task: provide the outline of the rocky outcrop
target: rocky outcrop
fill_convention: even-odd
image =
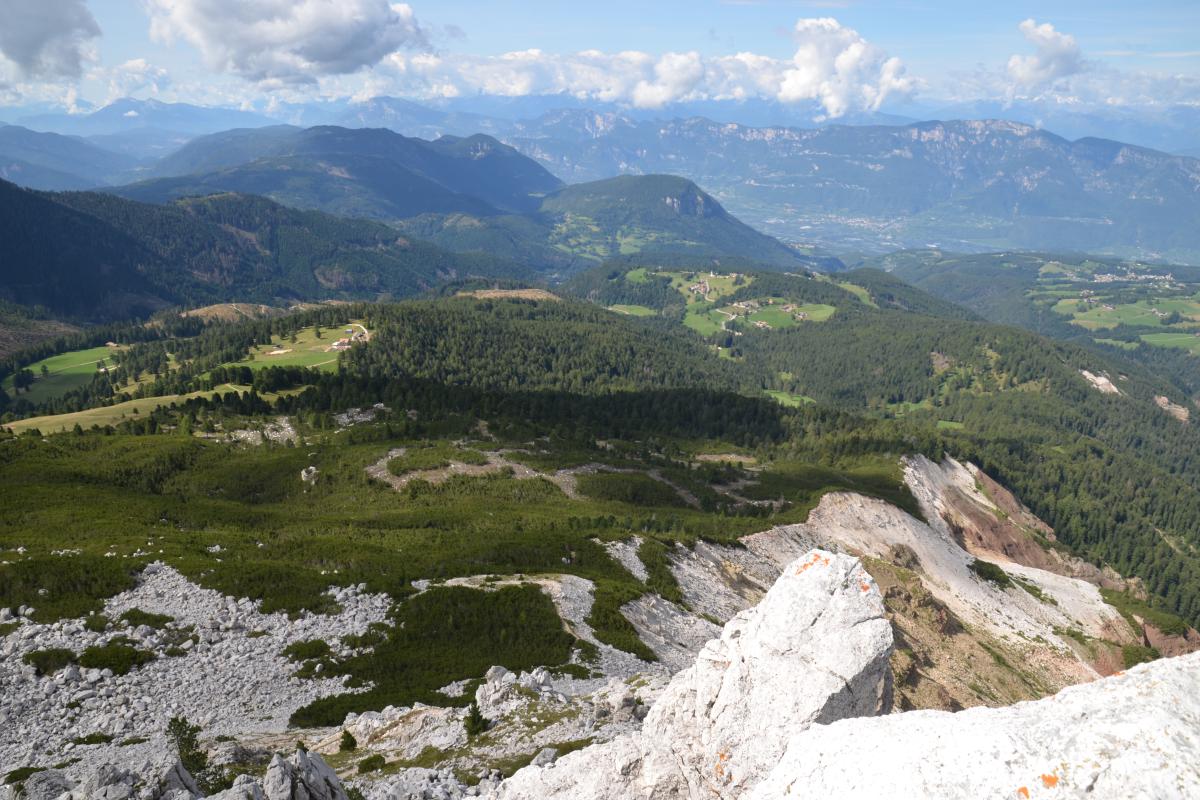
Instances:
[[[791,740],[783,759],[748,797],[760,800],[795,797],[879,798],[884,797],[965,798],[1087,798],[1095,800],[1132,798],[1179,798],[1200,796],[1200,653],[1139,666],[1124,674],[1066,689],[1053,697],[999,709],[976,708],[956,713],[917,711],[875,719],[852,719],[799,732]]]
[[[209,800],[349,800],[343,784],[336,774],[320,756],[303,750],[297,750],[290,758],[284,759],[279,753],[273,757],[261,782],[248,775],[239,775],[231,788],[217,794],[210,795]]]
[[[526,767],[500,786],[499,798],[737,798],[761,780],[781,756],[791,734],[815,724],[879,712],[890,704],[890,656],[892,636],[877,586],[856,558],[815,550],[790,564],[757,607],[740,613],[701,652],[694,665],[675,676],[648,714],[642,732],[565,756],[552,765]]]

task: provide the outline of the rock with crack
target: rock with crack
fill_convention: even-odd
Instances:
[[[875,719],[846,720],[827,726],[814,727],[793,736],[781,761],[748,797],[760,800],[793,797],[875,798],[884,797],[967,798],[998,797],[1029,798],[1169,798],[1200,797],[1200,653],[1141,665],[1124,674],[1065,689],[1053,697],[1002,708],[975,708],[953,714],[937,711],[916,711]]]
[[[277,754],[272,760],[263,779],[262,788],[267,800],[348,800],[347,794],[335,772],[319,756],[298,749],[293,757],[286,760]]]
[[[570,754],[548,767],[528,766],[500,786],[500,798],[570,798],[576,800],[631,798],[738,798],[762,780],[781,757],[792,735],[812,725],[877,713],[890,705],[890,659],[892,634],[877,587],[857,559],[815,549],[789,565],[758,606],[740,613],[726,625],[720,637],[706,644],[694,665],[675,676],[649,713],[642,731]]]

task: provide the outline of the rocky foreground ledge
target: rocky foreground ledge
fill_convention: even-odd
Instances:
[[[955,713],[921,711],[879,716],[890,705],[892,632],[878,587],[856,558],[814,549],[791,563],[759,604],[737,615],[705,646],[692,666],[675,675],[651,708],[640,731],[585,748],[546,764],[537,760],[503,782],[467,787],[434,783],[421,788],[402,778],[370,786],[370,797],[392,800],[481,796],[502,800],[642,800],[815,797],[836,798],[1169,798],[1200,797],[1200,653],[1152,662],[1103,680],[1069,688],[1052,697],[1005,708],[977,708]],[[19,795],[32,800],[193,800],[200,795],[192,778],[177,764],[152,775],[109,765],[77,784],[53,769],[26,779]],[[349,800],[347,789],[319,755],[299,751],[290,757],[275,756],[263,778],[241,776],[220,800]],[[11,786],[3,788],[0,800],[17,794]]]

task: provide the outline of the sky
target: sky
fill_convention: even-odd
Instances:
[[[1200,106],[1200,2],[1189,0],[993,2],[989,0],[910,0],[906,2],[750,0],[647,0],[480,2],[443,0],[405,4],[379,0],[0,0],[0,107],[49,103],[77,111],[125,96],[259,109],[278,103],[384,95],[430,98],[561,93],[648,110],[691,100],[759,99],[814,105],[826,118],[924,104],[1034,100],[1078,108]]]

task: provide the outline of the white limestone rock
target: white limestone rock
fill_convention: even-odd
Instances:
[[[338,776],[318,755],[298,750],[291,758],[286,760],[277,754],[272,760],[263,779],[262,787],[266,800],[349,800]]]
[[[996,797],[1029,798],[1087,798],[1091,800],[1200,797],[1200,653],[1144,664],[1122,675],[1067,688],[1053,697],[1002,708],[974,708],[959,712],[917,711],[875,719],[854,719],[810,728],[793,736],[782,760],[749,796],[758,800],[798,797],[878,798],[882,797],[969,798]]]
[[[814,724],[878,712],[889,704],[892,634],[878,589],[856,558],[815,550],[790,565],[758,606],[738,614],[701,652],[695,665],[675,676],[650,711],[642,732],[567,755],[548,767],[528,766],[500,786],[499,798],[570,798],[576,800],[631,798],[737,798],[764,777],[780,758],[792,734]]]

